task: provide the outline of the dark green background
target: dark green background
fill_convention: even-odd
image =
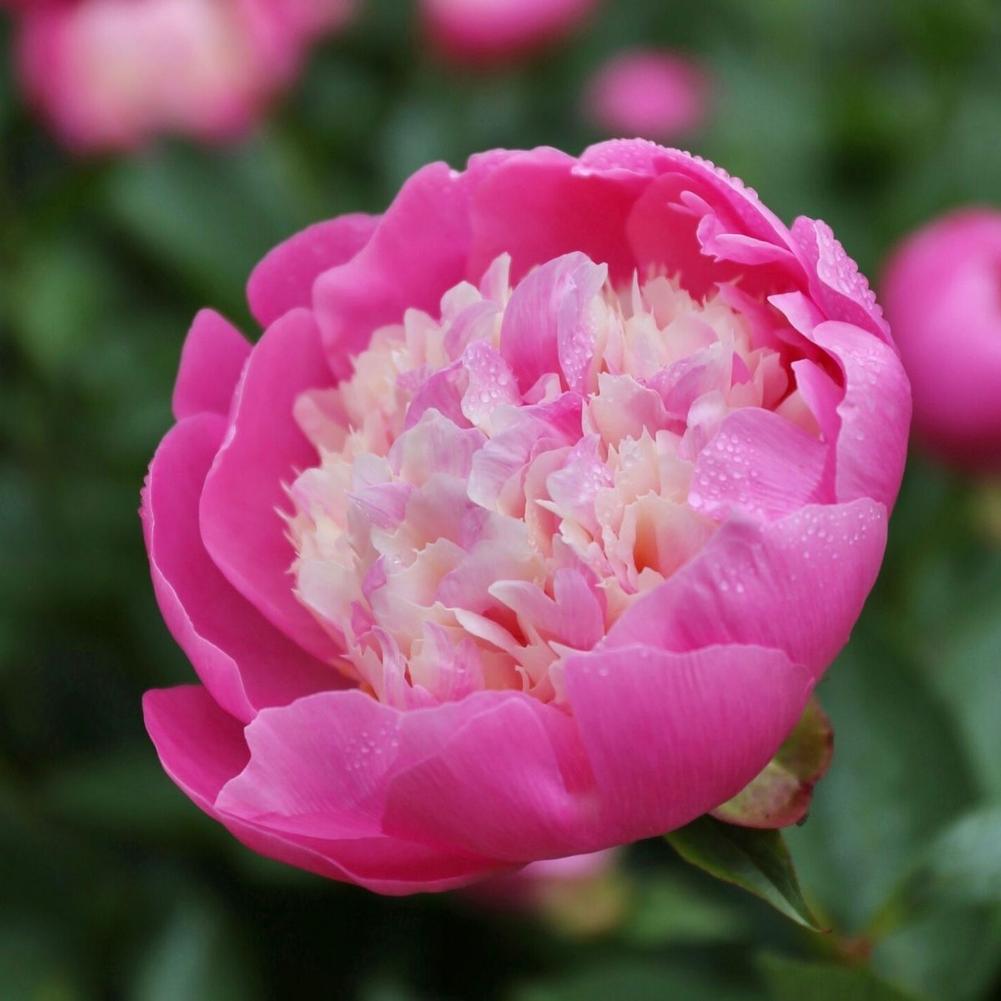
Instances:
[[[1001,952],[1001,516],[985,487],[914,455],[894,523],[886,569],[850,646],[819,691],[837,729],[837,756],[807,824],[790,835],[806,893],[835,931],[826,937],[801,932],[759,903],[683,869],[663,842],[636,846],[626,860],[627,904],[615,928],[589,939],[559,932],[541,920],[491,915],[456,897],[386,900],[257,860],[194,809],[161,773],[142,729],[139,702],[143,690],[193,678],[158,618],[135,513],[146,462],[170,420],[168,403],[180,345],[195,309],[212,303],[250,330],[242,286],[255,259],[307,222],[353,209],[382,209],[411,170],[436,157],[458,164],[476,149],[545,143],[576,151],[595,138],[577,114],[578,90],[599,59],[625,43],[662,43],[703,57],[718,81],[716,116],[688,145],[743,177],[786,220],[800,213],[826,218],[872,278],[898,236],[939,211],[971,201],[1001,205],[1001,9],[980,0],[612,0],[589,30],[534,63],[493,75],[456,74],[423,51],[407,3],[372,2],[355,28],[317,50],[306,75],[255,135],[236,147],[211,151],[173,142],[130,158],[78,161],[63,153],[18,101],[4,25],[0,74],[0,998],[4,1001],[267,999],[617,1001],[899,997],[850,965],[861,959],[912,996],[942,1001],[997,997]],[[971,852],[935,840],[961,816],[992,807]],[[925,882],[937,892],[899,893],[902,878],[929,857],[964,869]],[[844,972],[816,971],[793,960],[839,962]]]

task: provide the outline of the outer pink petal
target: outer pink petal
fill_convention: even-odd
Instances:
[[[211,813],[216,796],[225,783],[244,768],[249,756],[243,737],[243,728],[240,722],[222,710],[205,689],[196,685],[148,691],[142,700],[146,726],[168,775],[202,810]]]
[[[261,713],[245,732],[252,756],[245,770],[223,789],[216,805],[228,814],[253,820],[292,838],[306,837],[317,843],[388,837],[412,851],[446,859],[457,871],[481,873],[535,857],[528,848],[540,824],[546,823],[549,802],[539,790],[542,776],[568,810],[570,802],[550,739],[535,718],[548,712],[561,720],[566,740],[572,727],[566,716],[515,693],[484,693],[430,709],[398,712],[357,691],[314,695],[284,709]],[[518,815],[506,813],[510,837],[519,845],[508,854],[492,852],[482,820],[464,798],[491,802],[495,811],[505,795],[529,803]],[[529,787],[483,776],[470,785],[469,770],[496,771],[495,754],[528,735],[534,740],[517,755]],[[480,752],[507,724],[516,727],[490,755]],[[429,798],[422,784],[437,775],[441,784]],[[463,753],[469,740],[480,742],[478,755]],[[454,767],[458,775],[440,775]]]
[[[251,754],[249,765],[226,786],[217,800],[221,810],[250,819],[268,819],[277,830],[319,838],[379,836],[388,778],[400,767],[399,735],[403,714],[358,690],[333,693],[322,693],[302,699],[292,707],[261,713],[245,731]]]
[[[836,486],[838,501],[849,501],[868,496],[892,509],[904,472],[911,415],[911,395],[909,381],[896,351],[892,346],[849,323],[827,322],[816,326],[809,338],[836,359],[845,379],[845,396],[837,408],[842,426],[837,440]]]
[[[205,476],[224,436],[226,421],[215,414],[204,414],[181,421],[165,436],[152,461],[143,498],[142,516],[155,592],[169,630],[187,655],[213,698],[231,715],[247,721],[265,706],[286,704],[302,695],[343,684],[335,670],[309,656],[277,630],[231,587],[210,559],[199,534],[199,499]]]
[[[257,853],[336,880],[354,883],[380,893],[395,894],[442,890],[460,886],[489,873],[491,869],[462,860],[454,860],[424,846],[406,844],[387,838],[365,838],[337,841],[291,836],[269,827],[268,822],[245,818],[222,809],[215,803],[225,785],[247,765],[249,754],[240,725],[220,709],[200,686],[189,686],[148,692],[143,701],[147,729],[167,774],[205,813],[224,824],[236,838]]]
[[[483,873],[503,865],[461,846],[461,838],[442,838],[409,820],[393,825],[391,799],[398,798],[396,782],[402,774],[404,787],[409,787],[408,772],[439,756],[443,745],[468,725],[475,729],[500,703],[528,701],[523,695],[491,693],[425,710],[398,711],[358,691],[316,694],[287,707],[263,712],[245,729],[251,757],[245,768],[222,788],[215,805],[225,814],[262,824],[284,836],[337,845],[340,853],[350,841],[371,846],[377,838],[395,843],[398,856],[423,857],[430,866],[448,864],[454,871]],[[449,813],[454,809],[447,790],[436,798],[432,810]],[[419,817],[424,809],[420,802],[406,799],[399,806],[407,819],[413,809]]]
[[[314,284],[314,305],[326,352],[339,375],[348,370],[348,357],[364,348],[373,332],[381,326],[400,321],[408,307],[436,313],[443,293],[466,277],[470,241],[469,212],[470,191],[489,159],[472,162],[465,175],[452,170],[444,163],[429,164],[410,177],[375,227],[366,246],[349,261],[322,274]]]
[[[377,838],[381,833],[406,844],[430,846],[468,871],[482,871],[549,855],[564,855],[599,847],[593,825],[580,814],[576,794],[591,782],[572,720],[566,714],[519,693],[482,692],[459,702],[401,714],[356,691],[309,696],[286,708],[261,713],[246,730],[252,758],[244,771],[224,788],[216,805],[226,813],[263,824],[284,835],[319,842]]]
[[[717,644],[748,644],[783,650],[793,662],[805,664],[819,677],[844,646],[877,575],[885,547],[887,518],[885,506],[867,498],[844,504],[825,506],[811,505],[778,521],[762,524],[735,517],[723,525],[698,556],[634,604],[614,625],[605,641],[608,647],[630,646],[638,643],[680,652]]]
[[[205,481],[200,510],[202,538],[214,562],[234,587],[276,626],[315,656],[325,660],[337,651],[331,639],[295,597],[289,569],[296,555],[285,534],[285,523],[277,512],[288,507],[284,484],[291,484],[297,471],[316,464],[316,453],[293,419],[293,402],[303,390],[327,386],[332,380],[311,314],[304,310],[293,310],[269,328],[250,356],[234,398],[234,410],[224,442]]]
[[[824,320],[814,304],[799,292],[769,297],[769,301],[803,337],[807,351],[817,364],[805,361],[792,363],[797,375],[797,385],[818,422],[826,441],[836,441],[835,466],[837,500],[846,502],[866,495],[892,508],[903,476],[911,414],[911,388],[895,346],[852,324]],[[830,363],[811,346],[819,347],[840,367],[844,388],[839,402],[832,408],[832,396],[838,389],[820,366],[830,367]]]
[[[342,216],[310,226],[272,249],[254,269],[248,282],[247,295],[253,315],[263,327],[267,327],[285,313],[296,307],[307,307],[311,305],[313,283],[318,276],[329,269],[346,263],[366,245],[379,222],[379,217],[359,213]]]
[[[709,203],[725,208],[732,216],[736,224],[733,228],[764,242],[788,249],[793,249],[788,227],[758,199],[756,192],[709,161],[677,149],[663,147],[642,139],[605,141],[592,146],[581,155],[578,172],[595,172],[609,177],[644,176],[649,178],[672,172],[679,173],[698,183],[709,195]]]
[[[788,228],[759,201],[754,191],[705,160],[643,140],[610,140],[587,149],[573,169],[575,176],[601,180],[631,194],[625,227],[632,259],[625,276],[613,264],[613,277],[618,283],[630,277],[632,267],[656,266],[681,275],[687,289],[697,296],[705,295],[713,284],[740,278],[743,287],[754,294],[805,286],[807,278],[795,254]],[[591,253],[596,261],[606,260]]]
[[[511,280],[518,282],[532,267],[570,252],[581,251],[596,262],[608,264],[614,282],[630,281],[636,262],[625,237],[625,223],[634,202],[647,181],[643,178],[608,178],[595,171],[579,171],[577,160],[555,149],[542,148],[513,155],[488,176],[474,194],[472,211],[473,243],[469,271],[477,279],[500,253],[510,253],[512,260]]]
[[[385,818],[385,830],[403,837],[454,845],[459,849],[514,863],[584,852],[607,846],[592,814],[582,807],[592,781],[572,720],[563,712],[520,693],[485,692],[458,702],[404,715],[401,729],[400,760],[408,764],[390,782]]]
[[[221,315],[210,309],[203,309],[196,315],[183,346],[179,371],[174,389],[172,404],[174,415],[178,420],[204,412],[228,415],[232,396],[244,364],[251,351],[251,345],[241,333]]]
[[[686,289],[695,297],[705,297],[718,284],[739,280],[741,288],[754,295],[786,289],[805,279],[794,257],[781,242],[772,242],[744,233],[745,221],[706,178],[689,170],[669,170],[651,182],[634,206],[627,224],[628,237],[641,274],[654,267],[679,275]],[[765,223],[758,219],[759,229],[765,229]]]
[[[887,342],[891,342],[889,327],[883,318],[882,312],[866,280],[826,223],[800,216],[793,222],[792,235],[798,254],[809,276],[809,287],[812,298],[820,307],[828,319],[850,323],[869,331]]]
[[[749,407],[731,412],[696,460],[689,501],[693,507],[720,520],[735,510],[771,518],[792,512],[812,501],[834,499],[821,495],[829,447],[772,411]]]
[[[735,795],[765,766],[801,715],[814,683],[807,668],[792,663],[781,651],[751,646],[712,646],[687,652],[670,652],[640,645],[578,655],[567,659],[565,673],[567,695],[600,791],[606,843],[624,842],[664,833],[692,820]]]

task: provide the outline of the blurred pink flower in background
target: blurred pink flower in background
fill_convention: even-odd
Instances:
[[[382,217],[350,215],[311,227],[273,250],[252,274],[247,295],[264,334],[254,347],[217,313],[199,313],[185,345],[173,402],[177,422],[156,451],[143,494],[143,522],[155,590],[166,622],[203,684],[146,693],[146,723],[166,771],[195,803],[259,853],[388,894],[447,889],[535,861],[589,853],[674,829],[730,800],[762,770],[801,717],[813,687],[846,641],[877,574],[906,453],[909,387],[872,292],[825,223],[800,217],[790,230],[738,181],[692,155],[637,140],[599,144],[578,158],[550,149],[482,153],[463,172],[435,163],[414,174]]]
[[[39,0],[20,5],[18,42],[20,74],[27,95],[70,147],[82,151],[131,148],[160,133],[184,133],[203,140],[227,140],[244,132],[261,113],[267,102],[298,73],[308,46],[318,33],[338,27],[350,13],[352,3],[334,0]]]
[[[711,94],[709,78],[700,66],[691,59],[664,51],[649,49],[636,49],[618,53],[598,69],[584,93],[584,113],[609,136],[639,136],[660,141],[673,139],[702,125],[708,113]]]
[[[599,0],[421,0],[422,11],[428,34],[436,46],[448,56],[462,62],[501,61],[520,56],[559,39],[573,30],[597,7]]]
[[[613,870],[621,850],[613,848],[593,853],[546,860],[531,863],[516,871],[499,875],[483,881],[469,888],[474,900],[499,909],[534,909],[544,902],[554,889],[592,883]]]
[[[627,912],[632,886],[619,864],[623,853],[619,848],[593,853],[535,862],[515,871],[491,877],[462,890],[463,898],[479,909],[502,913],[514,913],[526,915],[563,934],[575,937],[592,937],[609,931],[622,921]]]
[[[1001,211],[975,208],[951,213],[921,228],[902,243],[888,264],[883,285],[888,317],[913,386],[915,435],[931,449],[954,463],[984,471],[1001,471]]]

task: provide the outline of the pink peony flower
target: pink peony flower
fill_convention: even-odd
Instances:
[[[609,135],[638,135],[660,140],[671,138],[700,126],[706,117],[710,95],[709,81],[702,69],[693,61],[681,56],[657,50],[632,50],[619,53],[599,68],[585,92],[584,112],[597,126]]]
[[[557,40],[569,33],[588,16],[597,5],[598,0],[422,0],[422,14],[430,39],[447,55],[461,62],[494,61],[517,57]]]
[[[169,628],[190,658],[203,684],[147,693],[145,720],[166,772],[197,804],[258,853],[388,894],[449,888],[534,861],[592,852],[674,829],[731,798],[760,772],[800,717],[815,683],[846,641],[876,575],[905,456],[910,391],[870,289],[825,224],[800,217],[790,231],[739,183],[701,159],[638,140],[600,144],[576,159],[553,149],[479,154],[460,172],[436,163],[411,176],[383,217],[347,216],[312,227],[272,251],[250,277],[249,303],[265,334],[253,347],[217,313],[199,313],[184,348],[173,404],[177,422],[154,455],[143,497],[143,520],[155,591]]]
[[[1001,471],[1001,212],[989,209],[970,209],[949,214],[922,228],[905,240],[890,260],[884,282],[885,298],[914,392],[914,423],[916,435],[931,449],[959,465],[982,471]]]
[[[351,0],[110,0],[39,0],[23,4],[18,42],[21,77],[28,96],[49,120],[57,134],[72,148],[82,151],[131,148],[162,132],[186,133],[203,140],[226,140],[242,133],[256,120],[266,103],[297,74],[307,45],[318,32],[339,25],[350,11]]]

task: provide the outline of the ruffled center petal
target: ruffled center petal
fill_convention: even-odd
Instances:
[[[511,288],[507,256],[496,259],[478,288],[464,282],[443,296],[439,317],[410,309],[401,324],[379,329],[338,386],[301,394],[294,416],[319,453],[319,464],[302,472],[288,489],[294,506],[287,528],[298,555],[293,568],[296,595],[339,644],[341,669],[372,695],[393,707],[410,708],[459,699],[478,689],[517,689],[561,705],[565,700],[561,664],[572,653],[592,649],[629,607],[697,554],[733,509],[761,519],[777,518],[821,496],[830,480],[824,421],[817,421],[814,380],[797,387],[795,340],[782,335],[780,315],[725,286],[696,301],[672,278],[656,274],[615,290],[605,267],[576,252],[541,265]]]

